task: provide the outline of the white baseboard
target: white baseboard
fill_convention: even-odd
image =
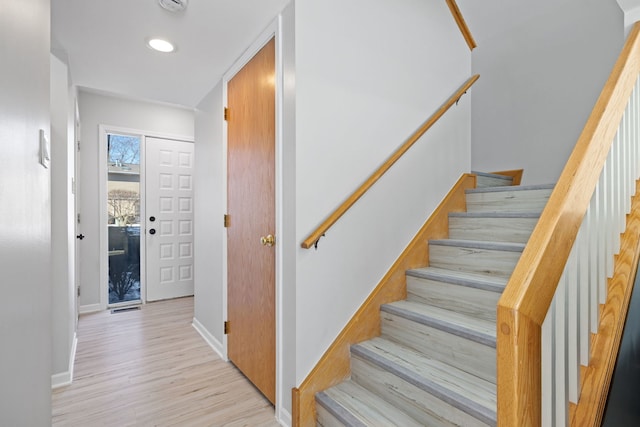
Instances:
[[[102,311],[100,304],[89,304],[87,305],[81,305],[79,308],[79,314],[84,314]]]
[[[281,406],[279,409],[279,416],[277,420],[281,426],[290,427],[292,424],[292,418],[291,413]]]
[[[223,361],[228,361],[227,357],[224,354],[224,349],[223,344],[218,341],[194,316],[193,320],[192,325],[205,341],[219,356]]]
[[[69,358],[68,371],[52,375],[51,383],[53,389],[69,385],[73,382],[73,375],[75,362],[75,358],[77,346],[77,336],[75,332],[74,335]]]

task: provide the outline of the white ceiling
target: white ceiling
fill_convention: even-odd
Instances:
[[[73,83],[81,87],[132,97],[194,107],[220,79],[222,75],[278,14],[290,0],[190,0],[186,11],[179,13],[168,12],[159,6],[157,0],[52,0],[52,47],[65,51],[68,56]],[[163,37],[177,45],[177,52],[163,55],[146,47],[145,39],[149,37]]]

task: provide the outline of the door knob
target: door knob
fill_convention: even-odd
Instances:
[[[77,239],[82,240],[86,237],[82,234],[80,234],[76,236]]]
[[[149,231],[149,234],[153,235],[156,234],[156,230],[153,228],[152,227]]]
[[[262,245],[270,247],[274,246],[275,242],[275,238],[273,235],[269,234],[269,235],[261,237],[260,241]]]

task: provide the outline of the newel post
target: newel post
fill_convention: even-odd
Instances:
[[[541,421],[541,326],[516,310],[498,305],[497,314],[497,422],[498,427],[540,427]]]

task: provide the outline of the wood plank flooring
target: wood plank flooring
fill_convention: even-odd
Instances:
[[[191,325],[193,317],[193,297],[145,304],[141,309],[117,313],[103,312],[81,316],[78,328],[78,342],[73,384],[53,391],[52,426],[278,426],[272,406],[232,364],[222,361],[202,339]]]

